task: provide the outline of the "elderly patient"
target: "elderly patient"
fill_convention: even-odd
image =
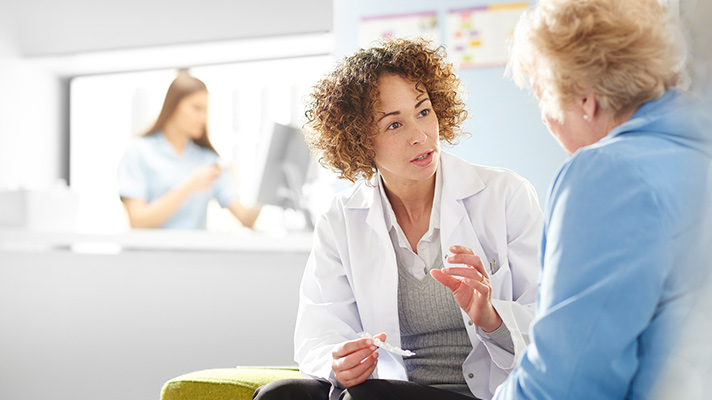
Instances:
[[[521,20],[516,29],[510,68],[518,84],[530,84],[542,108],[542,120],[570,156],[555,176],[544,211],[544,236],[541,249],[542,274],[531,341],[519,364],[496,394],[495,399],[629,399],[649,398],[670,353],[706,262],[703,258],[705,230],[712,224],[709,218],[708,175],[710,163],[709,120],[703,125],[699,105],[679,88],[682,43],[667,9],[655,0],[543,0]]]

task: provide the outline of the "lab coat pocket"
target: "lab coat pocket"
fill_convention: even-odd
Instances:
[[[497,299],[510,300],[512,299],[511,275],[507,259],[501,260],[492,257],[489,262],[488,271],[490,271],[490,284],[492,288],[492,297]]]

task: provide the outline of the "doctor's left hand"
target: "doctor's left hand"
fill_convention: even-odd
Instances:
[[[486,332],[491,332],[497,329],[502,324],[502,320],[491,303],[491,294],[492,290],[489,277],[480,258],[469,248],[462,246],[452,246],[448,249],[454,254],[445,260],[450,264],[465,264],[461,266],[446,266],[441,269],[434,269],[430,271],[432,277],[439,282],[450,289],[457,303],[468,315],[473,322]]]

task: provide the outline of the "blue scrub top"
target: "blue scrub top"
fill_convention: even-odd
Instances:
[[[162,132],[137,138],[131,142],[118,166],[118,184],[120,197],[141,199],[149,203],[161,197],[169,191],[185,182],[196,169],[203,166],[218,164],[218,155],[213,151],[199,146],[192,141],[189,141],[182,155],[178,155],[175,150]],[[238,192],[228,173],[224,171],[210,189],[190,195],[179,208],[161,227],[169,229],[206,229],[207,205],[214,197],[222,207],[226,207],[238,198]]]

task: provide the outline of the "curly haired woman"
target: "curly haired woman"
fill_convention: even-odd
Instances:
[[[353,54],[314,87],[307,110],[307,138],[322,164],[357,184],[335,197],[331,209],[317,222],[314,246],[303,276],[295,337],[295,357],[307,379],[276,381],[257,390],[255,399],[450,399],[491,398],[496,387],[504,380],[528,341],[527,330],[532,318],[538,272],[536,256],[541,226],[541,213],[534,190],[527,181],[507,170],[473,165],[441,151],[441,141],[454,145],[467,115],[459,91],[460,84],[441,48],[433,50],[426,41],[396,40]]]

